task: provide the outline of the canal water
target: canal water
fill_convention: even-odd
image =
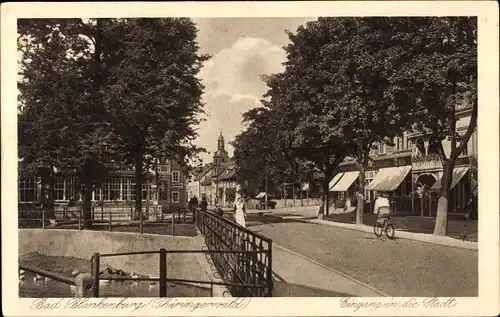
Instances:
[[[73,286],[53,280],[41,277],[40,279],[35,278],[35,274],[30,272],[24,272],[24,279],[19,281],[19,297],[28,298],[50,298],[75,297],[75,290]],[[53,257],[44,255],[37,253],[32,253],[20,257],[20,263],[33,267],[37,267],[41,269],[67,276],[72,276],[72,272],[76,269],[82,272],[90,272],[90,261],[83,259],[64,257]],[[100,288],[100,297],[159,297],[159,292],[158,283],[151,285],[149,281],[101,281]],[[186,284],[168,283],[167,288],[167,297],[211,297],[211,292],[207,284],[207,288]]]

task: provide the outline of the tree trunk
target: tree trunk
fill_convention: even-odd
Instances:
[[[140,218],[140,214],[142,211],[142,185],[143,181],[142,168],[142,154],[138,154],[135,158],[135,178],[136,184],[135,195],[136,193],[135,202],[135,207],[134,220],[139,220]]]
[[[326,216],[329,216],[329,181],[331,178],[331,173],[326,173],[330,176],[327,178],[325,177],[323,185],[323,187],[325,198],[325,212]]]
[[[88,179],[85,180],[84,188],[82,193],[83,203],[83,228],[86,229],[92,229],[92,214],[91,209],[92,209],[91,205],[92,193],[92,182]]]
[[[364,201],[365,181],[366,179],[365,172],[368,167],[370,146],[368,149],[362,150],[361,155],[362,155],[361,160],[361,164],[359,164],[359,185],[358,187],[359,195],[357,195],[356,219],[356,224],[363,224]]]
[[[321,202],[319,210],[318,217],[319,221],[324,219],[325,211],[328,216],[328,212],[329,206],[328,207],[329,182],[327,177],[325,177],[322,183],[322,189]]]
[[[432,232],[436,235],[440,235],[445,236],[447,235],[448,219],[447,220],[448,212],[448,205],[450,197],[452,179],[454,164],[447,160],[443,165],[443,176],[441,182],[441,187],[440,189],[436,216],[434,232]]]
[[[357,198],[356,217],[356,224],[363,224],[363,219],[364,199],[364,195],[363,195],[365,188],[365,166],[361,165],[360,167],[359,176],[359,186],[358,186],[360,194],[357,194]]]
[[[319,220],[323,220],[324,218],[325,200],[325,195],[321,195],[321,201],[319,207],[318,214],[318,218]]]

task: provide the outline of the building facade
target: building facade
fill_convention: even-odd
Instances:
[[[225,149],[225,141],[221,131],[217,141],[217,149],[214,153],[212,162],[196,170],[190,178],[190,181],[187,186],[189,189],[189,198],[196,196],[198,198],[205,198],[210,206],[218,204],[223,207],[231,207],[234,203],[236,190],[235,165]]]
[[[371,149],[369,166],[365,174],[365,186],[364,197],[366,201],[373,202],[377,191],[390,192],[396,212],[431,216],[436,214],[438,197],[443,169],[437,150],[428,145],[430,134],[423,132],[405,132],[402,136],[394,138],[394,146],[383,144],[376,145]],[[477,131],[475,131],[463,151],[458,158],[454,169],[452,183],[451,200],[449,204],[449,213],[467,214],[472,194],[472,190],[469,177],[470,156],[477,156]],[[355,161],[348,159],[339,166],[338,172],[330,183],[330,192],[334,199],[343,201],[347,204],[353,201],[358,188],[358,180],[359,172]],[[459,135],[464,136],[470,121],[472,107],[465,106],[456,109],[457,121],[456,130]],[[451,142],[445,139],[442,143],[444,152],[448,156],[451,150]]]
[[[157,171],[149,170],[144,178],[141,191],[143,204],[160,205],[165,212],[179,208],[185,208],[187,196],[185,184],[186,169],[174,161],[160,158],[157,162]],[[57,205],[65,205],[72,201],[81,201],[81,195],[78,191],[77,181],[76,177],[54,173],[49,180],[45,177],[27,177],[20,174],[18,184],[18,200],[20,205],[25,205],[37,203],[41,201],[53,201]],[[133,168],[110,171],[109,175],[92,193],[92,203],[116,207],[133,205],[136,197],[136,191],[135,172]]]

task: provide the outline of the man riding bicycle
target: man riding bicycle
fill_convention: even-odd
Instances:
[[[390,203],[388,198],[388,194],[383,192],[379,195],[375,201],[374,208],[374,214],[377,214],[377,222],[383,224],[385,220],[389,218],[390,214]]]

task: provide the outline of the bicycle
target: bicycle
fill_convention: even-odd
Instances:
[[[374,226],[374,233],[376,237],[381,237],[384,231],[387,238],[392,239],[394,238],[395,234],[395,230],[390,220],[390,214],[387,214],[387,217],[383,219],[383,224],[380,223],[378,219],[377,220]],[[380,207],[383,208],[389,208],[387,207]]]

